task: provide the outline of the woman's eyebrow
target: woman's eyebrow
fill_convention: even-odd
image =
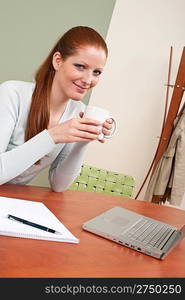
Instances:
[[[79,63],[84,65],[88,67],[90,66],[84,61],[80,60]]]
[[[90,67],[89,64],[84,61],[81,61],[79,62],[87,67]],[[97,67],[93,69],[96,70],[101,70],[102,72],[103,68],[104,67]]]

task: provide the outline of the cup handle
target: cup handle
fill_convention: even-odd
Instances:
[[[113,124],[114,126],[112,130],[112,134],[110,135],[104,135],[104,138],[108,139],[113,137],[113,135],[114,135],[117,128],[117,122],[115,118],[111,116],[109,118],[113,120]]]

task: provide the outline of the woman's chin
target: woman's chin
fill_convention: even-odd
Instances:
[[[70,98],[76,101],[79,101],[83,99],[85,95],[86,94],[81,94],[77,95],[72,95]]]

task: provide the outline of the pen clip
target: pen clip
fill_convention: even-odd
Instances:
[[[8,219],[18,223],[19,223],[21,222],[17,220],[12,216],[8,214],[7,217]]]

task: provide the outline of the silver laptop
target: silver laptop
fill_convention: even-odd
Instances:
[[[114,207],[108,210],[83,224],[82,227],[85,230],[111,240],[120,244],[126,246],[135,250],[159,259],[164,259],[166,256],[185,235],[185,224],[180,230],[173,226],[142,215],[120,207]]]

